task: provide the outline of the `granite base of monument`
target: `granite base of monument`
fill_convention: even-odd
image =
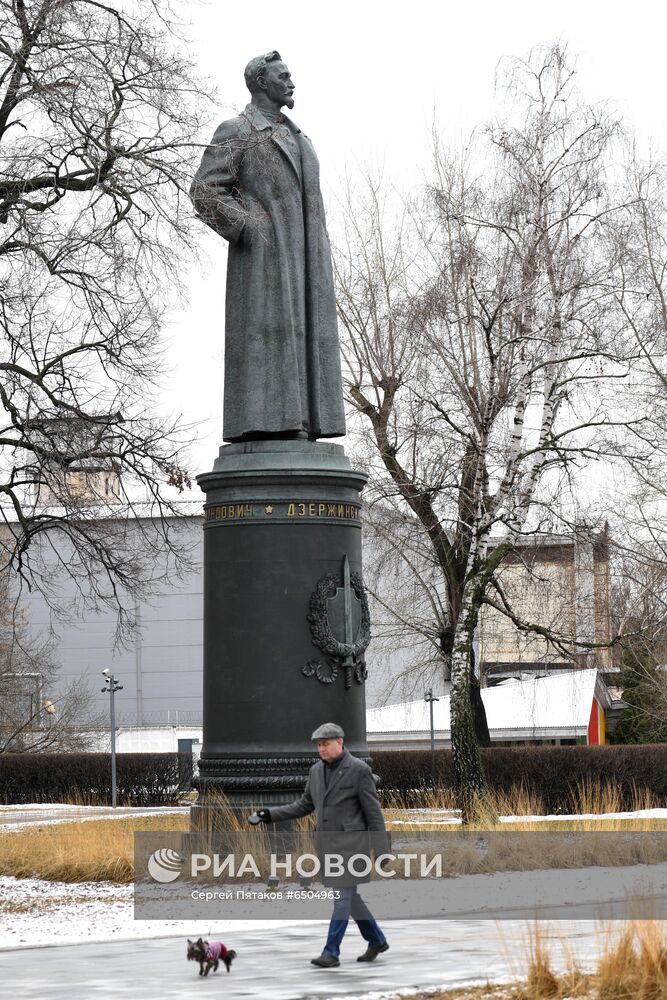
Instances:
[[[219,825],[222,795],[235,812],[287,802],[301,794],[311,765],[317,759],[309,734],[324,721],[336,721],[345,728],[347,750],[366,759],[364,650],[370,637],[367,605],[362,581],[360,495],[367,476],[352,469],[341,445],[320,442],[272,440],[223,445],[212,472],[197,477],[206,495],[204,537],[204,698],[203,746],[199,764],[199,800],[192,810],[192,828],[202,831]]]

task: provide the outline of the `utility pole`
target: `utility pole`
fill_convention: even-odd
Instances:
[[[115,714],[115,692],[123,689],[123,686],[118,683],[113,673],[107,668],[102,671],[105,681],[106,686],[102,689],[102,693],[110,693],[110,716],[111,738],[111,775],[112,797],[112,808],[116,808],[117,804],[116,756],[116,737]]]
[[[425,692],[424,700],[429,704],[430,716],[430,732],[431,754],[431,762],[432,780],[435,787],[435,741],[434,718],[434,702],[439,701],[439,698],[433,696],[433,691],[431,687]]]

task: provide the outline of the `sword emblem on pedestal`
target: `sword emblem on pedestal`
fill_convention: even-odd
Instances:
[[[351,572],[348,558],[346,554],[343,560],[342,588],[336,575],[330,572],[320,579],[310,601],[310,612],[308,616],[314,644],[327,655],[328,673],[319,660],[310,660],[301,671],[307,676],[315,676],[323,683],[334,683],[341,667],[345,672],[345,688],[350,689],[353,677],[360,684],[365,681],[367,674],[364,657],[364,653],[370,641],[370,618],[367,599],[363,583],[359,574]]]

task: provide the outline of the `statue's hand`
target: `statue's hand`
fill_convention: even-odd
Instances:
[[[236,242],[239,247],[250,249],[253,244],[252,226],[249,217],[246,217],[243,227]]]
[[[254,247],[262,240],[268,241],[268,236],[270,229],[270,219],[268,214],[260,205],[253,205],[248,207],[244,217],[244,225],[241,231],[238,242],[243,247],[249,248]]]

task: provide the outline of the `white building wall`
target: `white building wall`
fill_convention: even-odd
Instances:
[[[182,727],[172,726],[152,727],[120,727],[117,733],[116,745],[118,753],[143,752],[149,753],[156,752],[178,752],[178,740],[193,740],[193,755],[198,758],[202,740],[202,727]]]
[[[115,645],[116,616],[109,609],[98,612],[79,607],[77,616],[61,620],[55,619],[40,594],[29,595],[24,602],[25,617],[36,636],[45,641],[52,634],[54,658],[59,664],[57,687],[65,687],[73,682],[87,687],[92,696],[94,714],[109,714],[109,696],[102,693],[101,671],[106,668],[113,672],[124,688],[116,694],[116,714],[119,725],[147,725],[163,723],[174,725],[202,725],[203,602],[202,573],[203,517],[193,516],[174,519],[169,526],[188,550],[192,563],[191,571],[181,579],[169,573],[165,557],[164,566],[156,558],[155,575],[160,581],[152,598],[130,606],[139,622],[134,635],[126,646]],[[75,603],[76,593],[72,582],[61,572],[63,603]],[[142,534],[137,528],[137,545]]]

